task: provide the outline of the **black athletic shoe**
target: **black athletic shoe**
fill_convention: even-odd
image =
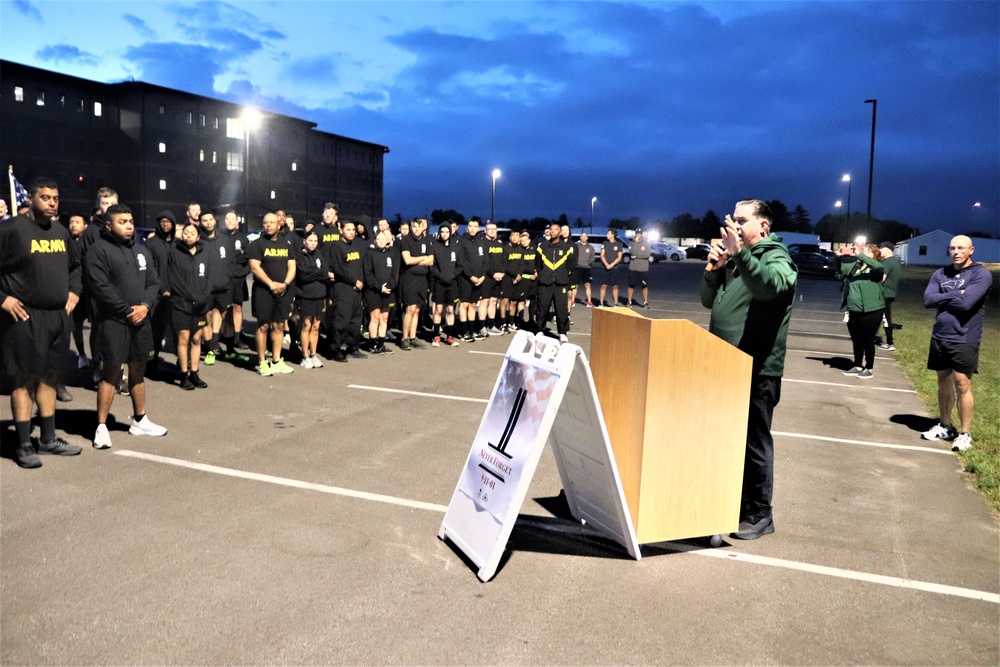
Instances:
[[[21,467],[31,469],[40,467],[43,465],[41,460],[30,443],[22,445],[19,445],[14,454],[14,461]]]
[[[427,345],[416,338],[412,338],[410,341],[412,348],[417,349],[426,349]]]
[[[332,356],[332,360],[339,363],[346,363],[348,360],[347,356],[343,350],[338,351]]]
[[[64,384],[60,384],[56,386],[57,397],[58,402],[69,402],[73,401],[73,397]]]
[[[369,356],[359,350],[354,350],[350,352],[349,351],[348,356],[354,359],[365,359]]]
[[[38,453],[41,454],[65,456],[73,456],[78,455],[82,452],[82,448],[78,446],[69,443],[60,437],[57,437],[49,443],[43,443],[39,442],[38,447]]]
[[[202,380],[199,376],[197,370],[190,373],[189,379],[192,384],[197,388],[203,389],[208,387],[208,384]]]
[[[758,514],[750,514],[744,520],[740,522],[738,531],[732,534],[732,537],[743,540],[754,540],[766,535],[774,533],[773,519],[770,515],[766,516],[762,516]]]
[[[190,373],[186,373],[181,380],[180,384],[180,388],[184,390],[190,391],[195,389],[195,385],[192,381],[190,377]]]

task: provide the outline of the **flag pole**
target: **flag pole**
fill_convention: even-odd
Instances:
[[[8,182],[9,187],[10,205],[9,215],[13,216],[17,216],[16,201],[16,195],[14,185],[13,169],[12,165],[9,165]]]

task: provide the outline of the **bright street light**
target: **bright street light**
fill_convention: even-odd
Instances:
[[[851,212],[851,188],[852,180],[850,174],[844,174],[842,178],[842,182],[846,182],[848,185],[847,212],[848,220]]]
[[[591,202],[591,221],[590,228],[591,232],[593,231],[594,215],[594,208],[597,200],[597,196],[593,196]]]
[[[242,115],[245,137],[245,162],[244,166],[245,178],[245,192],[244,196],[245,212],[244,216],[247,229],[249,230],[250,207],[249,202],[250,179],[249,170],[250,134],[251,129],[256,129],[260,127],[261,121],[261,114],[257,109],[250,107],[246,107],[243,111]]]
[[[501,173],[500,169],[496,168],[492,171],[492,183],[491,206],[491,212],[490,221],[495,222],[494,214],[495,206],[496,181],[501,177]]]

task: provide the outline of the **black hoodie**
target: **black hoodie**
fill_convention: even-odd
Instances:
[[[211,271],[212,293],[227,292],[230,288],[230,279],[236,275],[236,259],[233,237],[222,233],[216,227],[214,236],[210,237],[202,228],[199,232],[201,239],[209,256],[212,267]]]
[[[192,255],[189,248],[179,239],[170,254],[168,260],[170,276],[170,302],[172,307],[182,312],[194,315],[201,315],[207,312],[208,301],[211,293],[211,263],[201,239],[195,243],[196,252]]]
[[[174,235],[176,228],[176,221],[172,211],[166,210],[159,213],[156,218],[156,226],[154,235],[147,240],[145,245],[152,255],[153,261],[159,280],[159,292],[161,296],[170,289],[170,282],[168,262],[168,258],[174,242]],[[159,221],[162,217],[170,220],[173,226],[169,234],[164,234],[160,228]]]
[[[124,242],[105,230],[84,257],[84,267],[95,321],[113,320],[125,324],[133,306],[144,305],[151,310],[157,301],[159,281],[151,253],[144,245],[135,242],[133,237]]]
[[[327,289],[329,269],[326,255],[317,247],[311,254],[303,249],[296,254],[295,296],[308,299],[320,299],[325,298]]]
[[[458,247],[450,237],[447,245],[439,238],[432,243],[432,248],[434,256],[434,264],[432,268],[432,274],[437,282],[448,285],[454,284],[458,276]]]
[[[487,271],[487,258],[483,234],[478,234],[474,237],[465,232],[458,246],[458,265],[459,275],[467,280],[485,276]]]
[[[387,286],[390,290],[395,291],[399,281],[400,259],[393,246],[382,248],[369,248],[363,259],[364,289],[380,293],[383,284]]]

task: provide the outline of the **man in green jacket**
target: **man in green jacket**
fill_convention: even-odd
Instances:
[[[768,204],[760,200],[738,201],[732,216],[726,215],[726,226],[720,230],[723,242],[710,252],[701,287],[701,299],[704,306],[712,309],[709,331],[753,357],[753,367],[739,529],[732,537],[749,540],[773,533],[772,505],[774,447],[770,429],[773,411],[779,401],[788,329],[797,278],[797,270],[780,238],[769,235],[772,217]]]
[[[882,258],[881,260],[885,273],[883,281],[881,285],[885,306],[883,322],[885,334],[884,342],[877,346],[881,349],[891,351],[895,350],[894,343],[894,329],[897,328],[892,319],[891,305],[895,301],[899,279],[902,269],[901,260],[894,255],[894,244],[890,242],[885,242],[880,245]]]

